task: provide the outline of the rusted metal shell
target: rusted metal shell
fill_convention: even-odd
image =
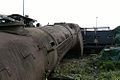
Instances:
[[[82,40],[82,36],[77,34],[81,34],[80,31],[80,29],[78,25],[69,23],[70,24],[66,23],[62,24],[59,24],[49,25],[39,28],[25,28],[25,31],[27,31],[26,35],[15,34],[7,32],[1,31],[0,34],[0,80],[45,80],[45,79],[54,68],[55,66],[71,48],[75,46],[77,43],[79,41],[81,49],[81,51],[83,46]],[[79,35],[79,39],[78,38]]]

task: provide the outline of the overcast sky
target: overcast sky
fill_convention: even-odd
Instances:
[[[32,18],[36,19],[39,22],[43,25],[47,24],[48,22],[52,24],[52,23],[57,22],[70,22],[79,24],[82,27],[95,27],[96,25],[96,17],[98,17],[97,19],[98,27],[105,26],[110,26],[111,28],[115,28],[115,27],[120,25],[120,0],[25,0],[25,14]],[[22,14],[22,0],[1,0],[0,3],[0,14],[7,14],[5,15],[14,14]]]

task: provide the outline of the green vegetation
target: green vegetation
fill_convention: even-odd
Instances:
[[[89,80],[87,79],[92,80],[94,80],[94,76],[92,76],[92,72],[94,74],[96,74],[97,71],[93,71],[96,69],[92,69],[95,68],[95,66],[93,67],[93,65],[91,65],[92,59],[90,58],[86,59],[88,58],[83,58],[85,59],[80,60],[82,59],[77,60],[79,59],[65,60],[59,65],[58,65],[54,71],[54,77],[67,78],[68,79],[81,80],[81,79],[84,80]]]
[[[58,65],[54,71],[54,74],[51,75],[55,78],[61,78],[61,80],[64,79],[79,80],[120,80],[120,63],[119,61],[115,62],[111,60],[101,60],[103,59],[101,55],[91,55],[89,56],[88,56],[82,59],[75,59],[69,60],[65,60],[59,65]]]
[[[115,43],[116,45],[120,45],[120,26],[117,27],[113,30],[115,38]]]

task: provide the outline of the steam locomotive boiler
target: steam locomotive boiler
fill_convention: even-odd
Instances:
[[[79,26],[77,24],[67,23],[56,23],[53,25],[48,25],[41,27],[30,27],[26,24],[22,22],[32,20],[19,15],[6,16],[0,15],[0,80],[45,80],[45,79],[54,68],[56,64],[58,64],[65,54],[77,44],[81,45],[80,46],[81,52],[82,54],[83,47],[82,38]],[[24,20],[25,21],[20,21],[20,20]],[[29,27],[24,27],[27,26]]]

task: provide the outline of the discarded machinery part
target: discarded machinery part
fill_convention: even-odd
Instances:
[[[12,22],[17,21],[15,19],[5,16],[7,15],[1,15],[0,13],[0,19],[5,19],[10,21],[14,21]]]
[[[29,28],[25,28],[25,30],[29,33],[26,33],[27,35],[22,36],[19,34],[7,33],[3,31],[0,31],[0,56],[0,80],[45,80],[46,78],[54,68],[57,63],[59,63],[59,62],[68,51],[77,44],[77,38],[79,33],[79,26],[73,25],[70,27],[69,23],[64,23],[63,25],[59,24],[57,24],[50,26],[48,25],[44,27],[40,27],[34,28],[35,27]],[[78,40],[82,40],[82,36],[78,36],[81,37],[81,39]],[[4,68],[4,66],[6,66],[9,68]],[[82,42],[79,43],[82,45],[82,43]],[[30,36],[27,36],[28,34]],[[77,31],[78,33],[76,33]]]

